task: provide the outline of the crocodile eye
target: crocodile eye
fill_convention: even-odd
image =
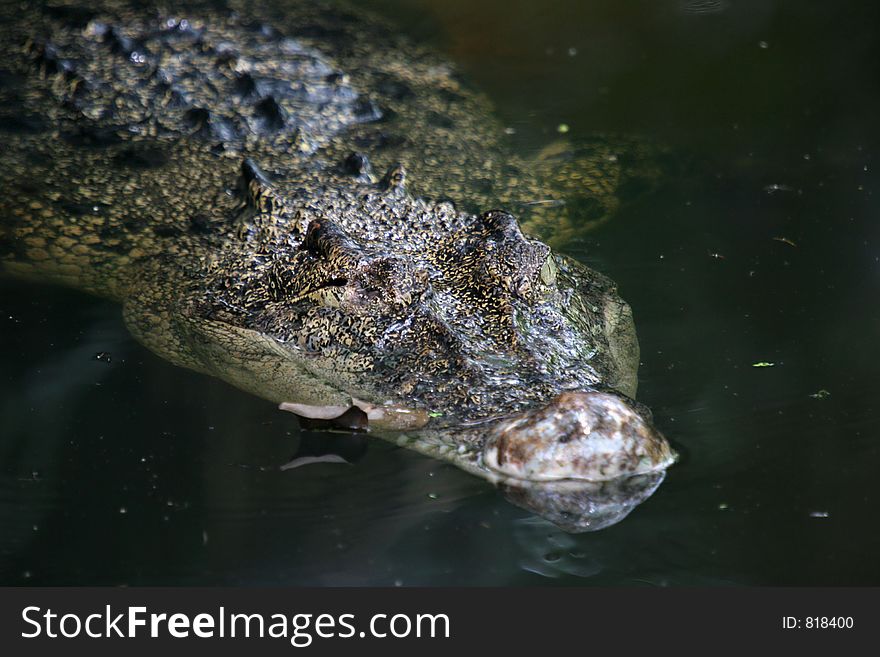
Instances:
[[[557,268],[554,259],[553,254],[549,253],[542,266],[540,272],[540,278],[543,283],[548,286],[554,284],[556,280]]]

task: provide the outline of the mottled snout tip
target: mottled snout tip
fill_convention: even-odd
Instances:
[[[503,475],[529,481],[554,481],[568,479],[594,481],[603,481],[664,470],[675,461],[675,455],[667,441],[625,397],[600,391],[564,392],[546,406],[503,421],[494,427],[484,446],[482,460],[486,467]]]

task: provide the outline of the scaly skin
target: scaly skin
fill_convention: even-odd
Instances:
[[[354,420],[373,432],[505,485],[516,501],[572,528],[594,528],[620,518],[658,485],[673,453],[635,401],[638,349],[630,309],[607,278],[551,250],[533,236],[551,237],[550,226],[566,227],[565,202],[576,192],[607,215],[620,174],[617,159],[598,149],[592,158],[562,161],[555,179],[547,172],[558,152],[530,165],[507,153],[485,98],[465,87],[448,63],[359,13],[305,2],[274,10],[245,3],[195,3],[174,15],[121,2],[47,6],[21,15],[13,4],[0,9],[0,120],[4,141],[0,172],[0,263],[7,274],[65,284],[118,300],[134,337],[176,364],[211,374],[305,417]],[[488,207],[519,209],[521,225],[509,212]]]

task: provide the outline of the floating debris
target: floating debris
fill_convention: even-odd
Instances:
[[[714,259],[725,260],[726,258],[724,255],[718,252],[707,251],[707,254]]]
[[[761,368],[774,367],[775,363],[771,362],[761,361],[760,362],[756,362],[752,364],[752,367],[757,368]]]
[[[782,184],[771,184],[764,187],[764,191],[769,194],[773,194],[779,192],[792,192],[795,190],[790,186]]]
[[[829,518],[831,514],[827,511],[813,511],[809,513],[809,517],[814,518]]]
[[[103,362],[110,364],[112,359],[111,353],[102,351],[96,353],[94,357],[95,360]]]
[[[796,248],[797,244],[792,240],[786,237],[780,236],[774,236],[772,239],[783,243]]]
[[[569,132],[570,128],[568,124],[562,123],[557,126],[557,130],[560,134],[564,134]]]
[[[812,398],[821,400],[831,396],[831,393],[825,389],[821,389],[815,393],[808,395]]]

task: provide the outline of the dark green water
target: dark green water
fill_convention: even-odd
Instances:
[[[880,236],[877,158],[880,106],[880,5],[864,2],[811,2],[551,1],[376,0],[370,4],[398,21],[402,30],[447,51],[475,84],[489,92],[522,151],[540,148],[566,123],[573,138],[600,132],[635,134],[668,147],[677,164],[656,191],[632,200],[615,219],[567,250],[615,279],[634,310],[642,347],[640,398],[684,455],[657,493],[619,524],[593,534],[568,535],[506,502],[491,486],[453,468],[380,442],[299,431],[292,417],[222,383],[169,365],[129,339],[114,305],[62,289],[0,281],[0,582],[8,584],[567,584],[880,584],[880,498],[874,485],[880,465]],[[355,462],[279,470],[292,456],[329,451]],[[714,5],[716,12],[693,13],[689,8]]]

